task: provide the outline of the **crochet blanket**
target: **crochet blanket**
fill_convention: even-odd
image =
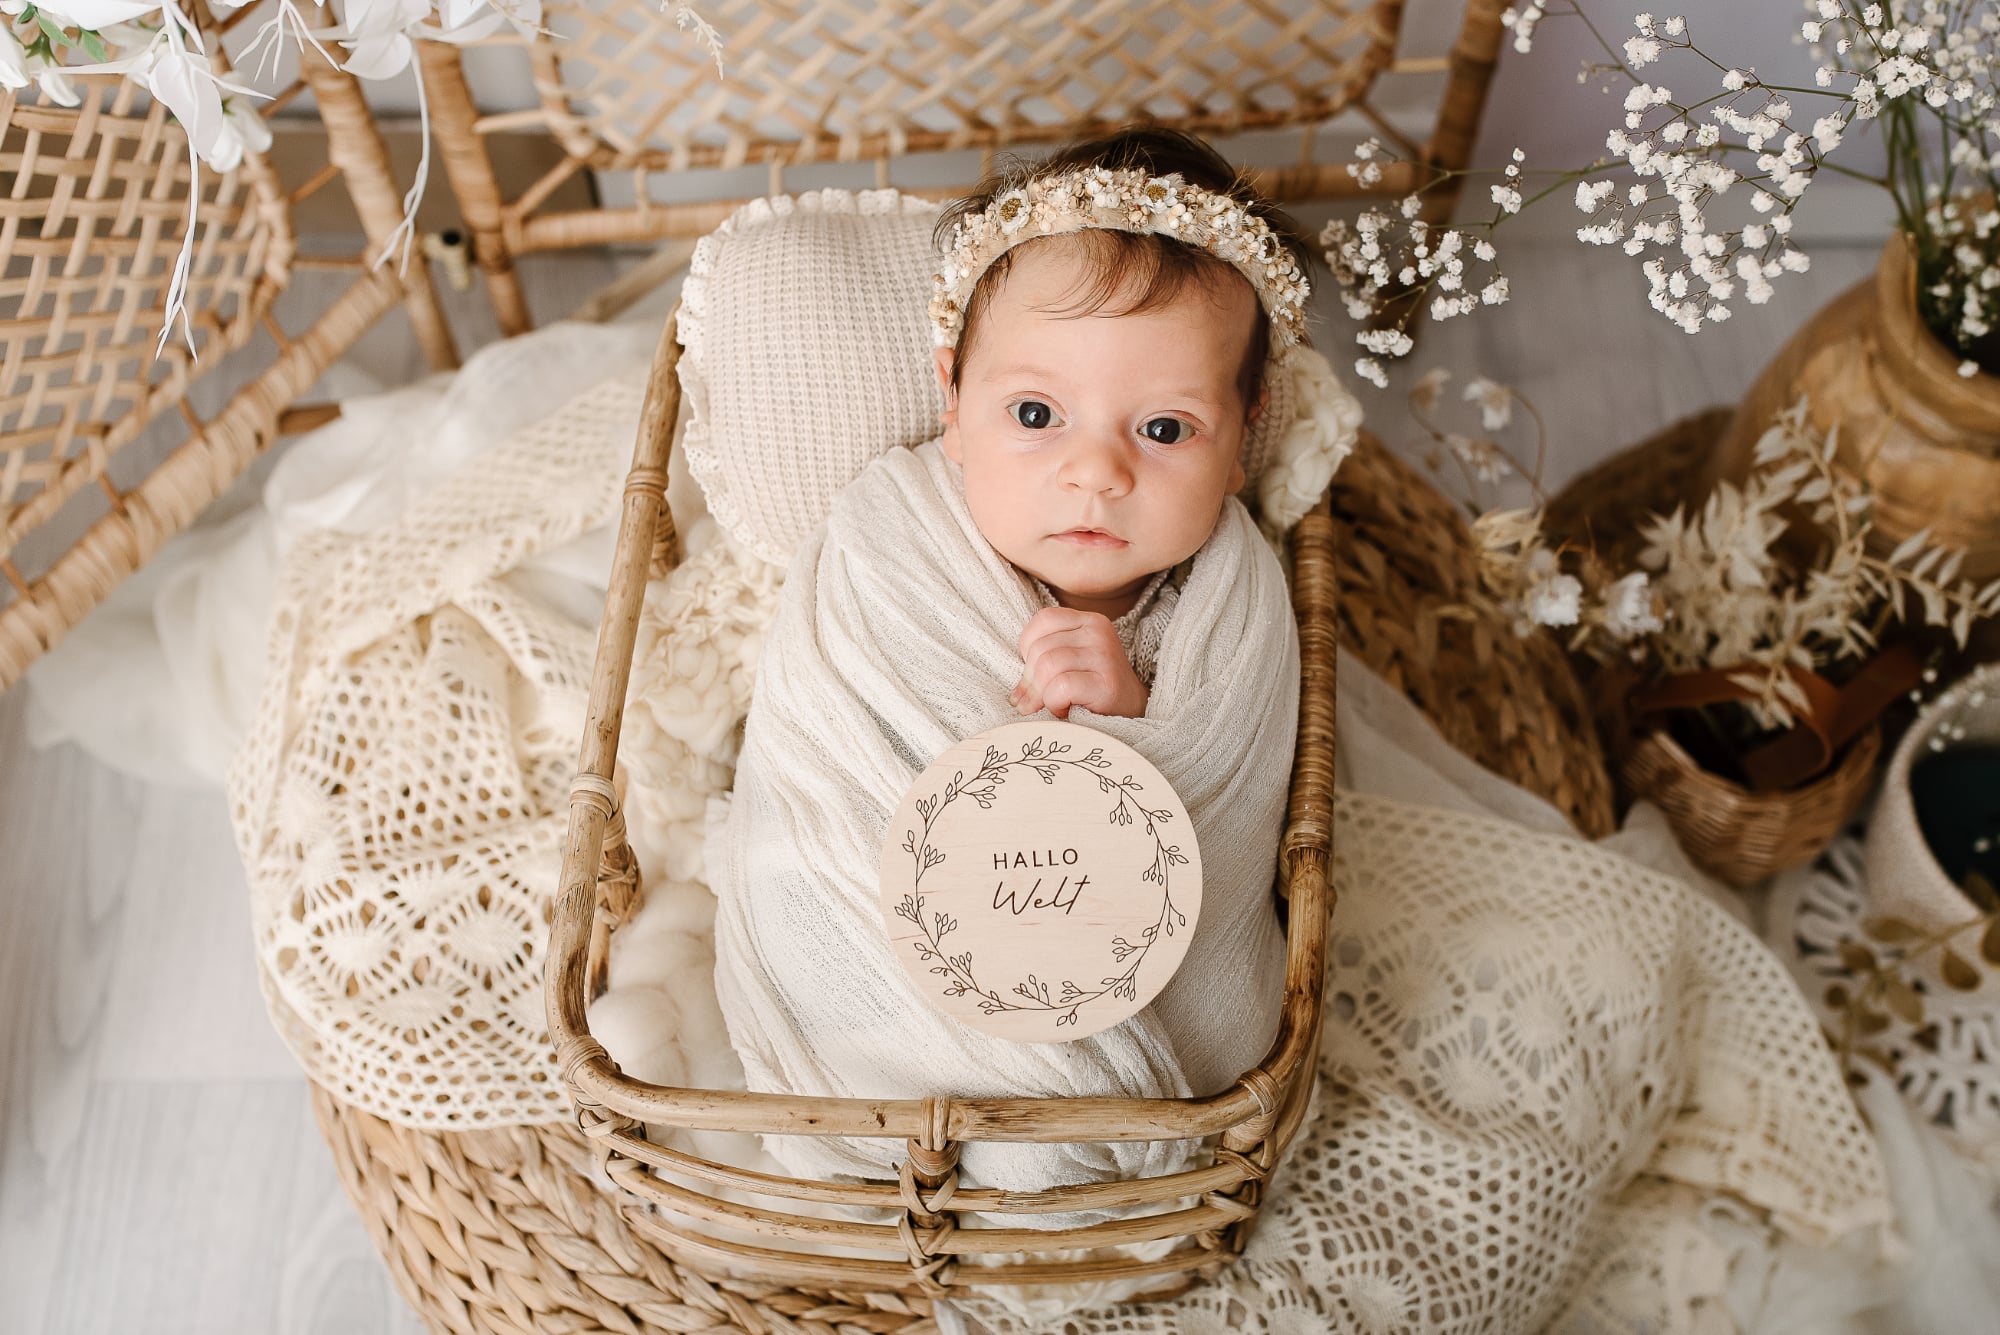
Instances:
[[[1013,1096],[1179,1097],[1216,1092],[1262,1058],[1277,1028],[1284,952],[1271,894],[1297,721],[1299,648],[1282,569],[1240,500],[1227,498],[1215,531],[1197,554],[1164,634],[1146,716],[1134,719],[1073,712],[1072,718],[1133,746],[1162,772],[1189,811],[1204,863],[1202,914],[1183,964],[1153,1004],[1114,1028],[1066,1043],[1014,1043],[973,1029],[931,1007],[896,960],[879,908],[879,862],[890,815],[932,759],[962,739],[1017,718],[1007,696],[1020,671],[1017,637],[1040,606],[1030,579],[997,554],[973,523],[959,470],[935,441],[880,457],[839,495],[827,525],[794,556],[759,668],[731,799],[716,802],[708,839],[708,879],[718,901],[716,990],[752,1089],[807,1095],[882,1098]],[[1182,1167],[1193,1145],[1172,1140],[1114,1145],[973,1143],[962,1158],[969,1181],[1020,1190]],[[893,1177],[905,1151],[897,1140],[770,1136],[769,1150],[798,1175]]]

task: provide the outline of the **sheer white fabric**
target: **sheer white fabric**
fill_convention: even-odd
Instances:
[[[1031,582],[982,538],[966,502],[962,472],[933,441],[879,458],[838,497],[828,524],[793,559],[757,682],[732,795],[711,817],[707,870],[718,901],[716,986],[753,1089],[816,1096],[917,1099],[943,1090],[969,1096],[1174,1097],[1218,1092],[1262,1057],[1277,1028],[1284,950],[1269,891],[1283,822],[1298,703],[1298,636],[1281,566],[1241,504],[1230,498],[1194,562],[1165,632],[1145,717],[1073,716],[1136,749],[1157,767],[1185,806],[1202,851],[1201,918],[1179,969],[1154,1001],[1127,1021],[1070,1043],[1015,1043],[977,1031],[934,1008],[897,963],[879,908],[880,860],[888,819],[925,767],[959,740],[1018,718],[1006,697],[1021,669],[1016,640],[1039,605]],[[1117,1174],[1174,1172],[1192,1147],[1170,1140],[1119,1144],[985,1142],[965,1147],[968,1183],[1028,1191]],[[801,1176],[894,1175],[903,1147],[877,1138],[771,1137],[767,1148]]]

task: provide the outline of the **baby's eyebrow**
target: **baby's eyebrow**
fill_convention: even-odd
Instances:
[[[1016,364],[988,373],[993,380],[1002,380],[1018,377],[1040,378],[1058,380],[1062,378],[1059,372],[1028,364]],[[1172,396],[1218,413],[1222,411],[1223,404],[1204,391],[1198,390],[1175,391]]]
[[[993,379],[1004,379],[1018,376],[1052,378],[1059,378],[1058,373],[1039,366],[1026,364],[1016,364],[989,373]]]

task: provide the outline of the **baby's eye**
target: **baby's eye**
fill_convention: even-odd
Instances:
[[[1184,442],[1193,433],[1193,429],[1185,420],[1169,417],[1158,417],[1148,421],[1142,431],[1152,443],[1172,445]]]
[[[1034,430],[1041,430],[1051,425],[1054,419],[1052,409],[1045,403],[1035,400],[1022,400],[1010,405],[1007,411],[1019,425]]]

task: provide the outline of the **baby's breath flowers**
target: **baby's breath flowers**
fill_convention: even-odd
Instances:
[[[1575,233],[1586,244],[1616,247],[1640,262],[1651,306],[1688,333],[1730,318],[1735,301],[1764,304],[1783,275],[1807,271],[1811,260],[1793,241],[1795,210],[1823,169],[1864,179],[1889,191],[1918,260],[1920,308],[1927,325],[1960,360],[1961,375],[2000,365],[2000,211],[1994,204],[2000,175],[2000,5],[1952,0],[1807,0],[1799,34],[1817,63],[1809,86],[1774,83],[1699,46],[1685,17],[1637,13],[1622,41],[1591,18],[1589,0],[1541,0],[1509,8],[1501,18],[1518,51],[1531,51],[1540,24],[1552,18],[1581,22],[1603,53],[1578,75],[1620,95],[1617,122],[1606,132],[1603,156],[1578,168],[1535,174],[1548,182],[1528,194],[1518,150],[1488,192],[1497,212],[1463,231],[1480,236],[1487,264],[1493,261],[1492,233],[1509,216],[1548,194],[1566,194],[1586,220]],[[1354,317],[1371,323],[1357,372],[1380,385],[1401,341],[1378,337],[1386,327],[1404,335],[1419,309],[1443,319],[1506,300],[1505,278],[1482,285],[1478,302],[1463,268],[1451,269],[1437,224],[1421,218],[1421,196],[1452,178],[1437,171],[1397,211],[1371,210],[1353,223],[1331,223],[1321,239]],[[1879,177],[1829,160],[1859,121],[1880,123],[1888,167]],[[1349,171],[1380,180],[1384,149],[1370,139]],[[1655,71],[1671,63],[1694,72],[1680,93]]]
[[[1388,383],[1383,360],[1404,356],[1414,344],[1407,329],[1417,311],[1427,306],[1432,319],[1440,321],[1468,313],[1481,305],[1503,305],[1509,297],[1509,281],[1499,270],[1491,234],[1501,218],[1519,211],[1524,201],[1521,193],[1522,153],[1517,149],[1500,182],[1490,188],[1496,214],[1487,222],[1435,229],[1420,216],[1424,204],[1420,193],[1404,198],[1394,211],[1370,208],[1354,220],[1330,220],[1319,239],[1349,315],[1378,325],[1357,334],[1356,341],[1369,355],[1356,359],[1355,372],[1380,388]],[[1372,138],[1358,147],[1348,172],[1363,186],[1380,183],[1383,146]],[[1379,318],[1392,311],[1398,316],[1391,326]]]
[[[1459,395],[1462,403],[1477,406],[1482,436],[1449,429],[1438,420],[1438,408],[1451,372],[1441,367],[1425,373],[1407,394],[1412,416],[1431,438],[1432,446],[1424,458],[1432,471],[1442,471],[1446,458],[1457,466],[1467,489],[1466,507],[1476,516],[1487,506],[1483,487],[1505,482],[1510,476],[1522,479],[1540,503],[1546,499],[1540,491],[1540,474],[1545,453],[1546,433],[1540,416],[1524,398],[1518,401],[1533,419],[1538,435],[1534,464],[1522,465],[1496,437],[1512,425],[1516,397],[1512,388],[1482,376],[1468,381]]]

